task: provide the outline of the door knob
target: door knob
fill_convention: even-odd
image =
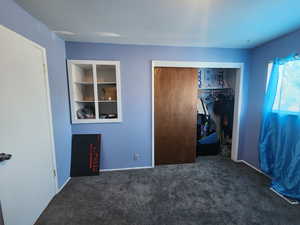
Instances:
[[[1,153],[0,154],[0,162],[3,161],[8,160],[13,156],[11,154]]]

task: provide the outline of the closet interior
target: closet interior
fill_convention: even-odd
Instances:
[[[197,156],[214,155],[220,154],[225,157],[231,158],[231,152],[233,128],[234,110],[234,104],[236,80],[237,69],[202,68],[198,70],[198,88],[197,111]]]

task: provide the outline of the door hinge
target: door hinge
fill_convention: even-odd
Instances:
[[[57,170],[53,169],[53,174],[55,178],[56,176],[56,171]]]

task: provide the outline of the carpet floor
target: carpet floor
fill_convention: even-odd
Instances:
[[[153,169],[146,169],[110,172],[102,172],[100,176],[72,178],[62,191],[54,198],[38,220],[36,225],[193,225],[197,224],[214,225],[246,225],[250,224],[277,225],[300,225],[300,207],[290,205],[268,189],[269,179],[243,164],[239,164],[218,156],[216,157],[206,157],[198,158],[196,163],[176,165],[158,166]]]

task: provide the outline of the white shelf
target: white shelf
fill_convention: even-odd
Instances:
[[[117,103],[117,100],[100,100],[97,102],[102,103]]]
[[[122,121],[121,119],[115,118],[113,119],[76,119],[72,121],[73,124],[77,124],[90,123],[121,123]]]
[[[197,88],[200,90],[210,90],[221,89],[219,90],[224,89],[232,89],[228,87],[208,87],[206,88]]]
[[[84,84],[93,85],[94,83],[95,82],[90,82],[80,81],[76,81],[73,83],[78,84]],[[97,84],[118,84],[115,82],[97,82]]]
[[[96,101],[92,100],[74,100],[75,102],[86,103],[92,103]]]
[[[77,84],[88,85],[92,85],[95,83],[93,82],[82,82],[76,81],[73,83]],[[102,85],[100,84],[107,85],[116,85],[116,82],[97,82],[98,85]]]
[[[80,82],[76,81],[73,83],[77,84],[88,85],[92,85],[95,83],[91,82]]]
[[[68,72],[70,97],[71,115],[72,123],[114,123],[122,121],[121,96],[120,71],[120,61],[100,61],[78,60],[68,60]],[[102,118],[107,117],[112,114],[115,118]],[[115,100],[99,100],[101,99],[117,99]],[[94,100],[83,100],[85,99],[96,99]],[[93,118],[86,118],[92,115]]]
[[[106,85],[104,84],[113,85],[117,83],[115,82],[97,82],[97,84],[101,84]]]
[[[100,101],[92,100],[74,100],[75,102],[88,103],[92,103],[96,102],[101,103],[117,103],[117,100],[98,100]]]

